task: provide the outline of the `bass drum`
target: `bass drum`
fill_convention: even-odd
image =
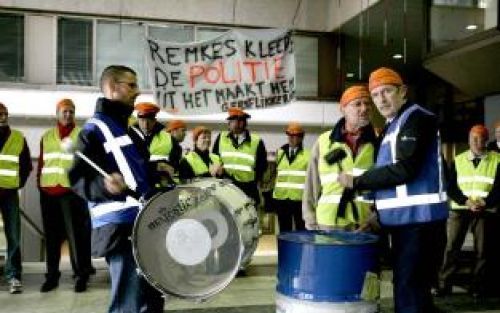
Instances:
[[[163,293],[187,299],[202,300],[218,293],[230,283],[239,269],[248,264],[257,245],[259,225],[254,203],[239,189],[228,181],[208,178],[196,180],[188,184],[178,186],[176,189],[158,194],[148,201],[137,217],[134,226],[132,239],[134,256],[140,271],[150,284]]]

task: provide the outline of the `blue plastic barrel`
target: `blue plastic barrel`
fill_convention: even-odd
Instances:
[[[325,232],[321,231],[286,232],[278,236],[278,280],[277,291],[285,296],[301,300],[328,302],[350,302],[359,301],[366,273],[377,271],[377,235],[340,231]]]

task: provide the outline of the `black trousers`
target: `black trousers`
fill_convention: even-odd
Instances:
[[[91,270],[90,237],[91,229],[91,225],[89,213],[86,202],[75,194],[71,192],[58,196],[52,196],[41,191],[40,196],[43,225],[46,239],[46,259],[47,273],[46,275],[48,279],[58,279],[60,275],[59,267],[62,244],[66,238],[69,244],[71,264],[76,277],[88,278]]]
[[[475,261],[472,280],[471,284],[471,288],[475,290],[481,289],[486,281],[487,246],[486,244],[489,218],[489,213],[474,213],[468,210],[451,211],[448,221],[448,240],[446,248],[444,263],[440,275],[440,283],[441,287],[452,286],[451,279],[458,269],[460,252],[469,228],[473,234],[474,240]],[[488,238],[493,240],[493,237]]]
[[[408,225],[396,227],[388,227],[388,231],[391,237],[393,262],[394,303],[396,313],[430,313],[434,312],[434,307],[431,292],[431,286],[436,282],[446,238],[446,220],[442,221]]]
[[[278,218],[280,232],[294,231],[294,223],[295,225],[295,230],[305,230],[305,223],[302,216],[302,201],[284,200],[274,199],[274,204]]]

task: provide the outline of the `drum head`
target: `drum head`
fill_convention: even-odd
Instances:
[[[139,213],[134,226],[133,235],[133,251],[139,268],[146,279],[161,292],[183,298],[198,299],[205,299],[217,293],[229,284],[236,274],[243,254],[243,246],[236,221],[227,207],[211,194],[209,189],[204,189],[192,187],[180,187],[174,190],[159,194],[152,198]]]

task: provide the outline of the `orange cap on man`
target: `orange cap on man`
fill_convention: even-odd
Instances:
[[[169,123],[168,121],[167,130],[169,132],[176,129],[183,128],[187,128],[186,124],[184,121],[180,120],[171,120]]]
[[[341,97],[340,102],[341,107],[345,106],[349,103],[357,99],[365,97],[366,98],[371,99],[370,96],[369,92],[366,86],[362,85],[356,85],[346,89],[343,93]]]
[[[227,120],[238,119],[244,118],[245,119],[252,117],[240,108],[238,107],[230,107],[228,110],[229,117],[228,115]]]
[[[149,102],[140,102],[142,103],[138,103],[135,107],[136,112],[137,110],[137,116],[140,117],[155,117],[156,115],[160,110],[158,106],[153,103]]]
[[[395,71],[389,68],[382,67],[370,73],[369,80],[369,91],[371,91],[379,86],[384,85],[393,85],[398,86],[403,85],[403,81],[400,75]]]
[[[284,132],[288,135],[295,136],[299,135],[299,136],[304,134],[305,132],[302,126],[297,122],[290,122],[287,127],[286,131]]]
[[[64,108],[68,108],[69,107],[74,109],[75,108],[75,104],[74,103],[71,99],[66,98],[62,98],[64,99],[59,100],[56,105],[56,110],[58,111]]]
[[[478,125],[474,125],[470,130],[470,134],[477,134],[479,135],[486,140],[488,140],[489,136],[489,134],[488,130],[485,126],[481,124],[476,124]]]

